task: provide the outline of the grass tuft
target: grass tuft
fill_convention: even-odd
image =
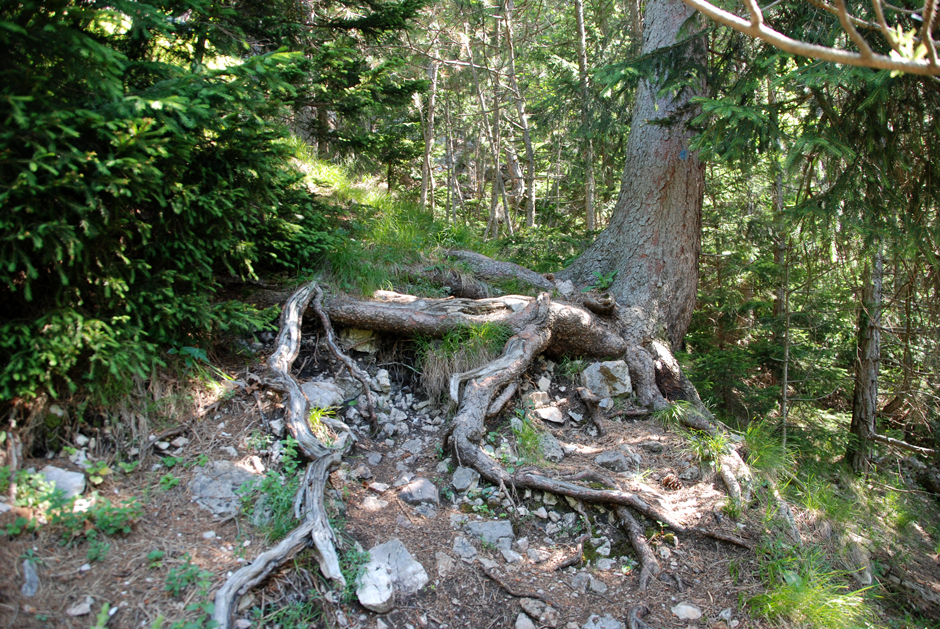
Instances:
[[[441,404],[447,394],[451,374],[464,372],[481,366],[495,359],[501,352],[506,342],[511,335],[511,330],[506,326],[490,323],[478,325],[463,326],[447,332],[441,339],[417,338],[418,360],[422,384],[434,404]]]

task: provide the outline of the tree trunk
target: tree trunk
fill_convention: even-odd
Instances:
[[[882,297],[883,264],[880,245],[874,257],[869,280],[863,291],[862,306],[859,314],[857,354],[855,364],[855,381],[853,397],[853,410],[850,430],[851,434],[845,460],[856,473],[867,473],[870,465],[871,446],[875,435],[875,420],[878,409],[877,404],[880,351],[880,324]]]
[[[702,84],[698,90],[685,89],[673,99],[670,94],[657,99],[660,82],[643,80],[638,90],[627,147],[626,166],[617,203],[609,225],[590,248],[560,275],[583,285],[593,283],[595,274],[617,273],[609,290],[622,305],[639,308],[652,326],[648,333],[659,337],[664,331],[675,348],[679,346],[691,320],[698,279],[698,261],[701,245],[701,213],[704,185],[704,167],[689,147],[693,132],[685,126],[697,109],[689,105],[689,99],[705,91]],[[647,7],[642,54],[649,54],[663,47],[674,46],[682,28],[693,12],[679,0],[653,0]],[[688,41],[685,53],[688,63],[705,64],[705,45],[700,37]],[[670,117],[674,123],[668,126],[654,123]]]
[[[583,155],[583,161],[585,172],[585,227],[590,232],[596,228],[594,206],[595,184],[593,158],[593,141],[590,134],[589,125],[590,114],[589,110],[590,96],[587,69],[586,36],[583,0],[576,0],[576,16],[578,36],[578,55],[579,77],[581,96],[581,124]]]
[[[526,226],[532,228],[535,224],[535,172],[534,151],[523,98],[517,79],[515,59],[515,49],[512,22],[514,6],[512,0],[508,0],[504,12],[508,53],[508,73],[525,146],[527,169],[525,177],[526,217]]]
[[[438,69],[439,67],[437,61],[432,61],[427,70],[430,83],[429,97],[426,113],[423,117],[425,122],[424,133],[425,146],[422,167],[422,181],[420,197],[420,205],[422,209],[430,208],[433,214],[434,208],[434,185],[433,172],[431,160],[434,146],[435,120],[435,115]]]

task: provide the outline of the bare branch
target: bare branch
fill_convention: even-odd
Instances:
[[[781,50],[797,55],[847,65],[895,71],[924,76],[940,76],[940,65],[935,65],[927,60],[896,58],[886,55],[870,52],[868,45],[869,56],[841,49],[817,45],[791,38],[773,29],[762,23],[756,26],[739,16],[724,10],[704,0],[682,0],[685,4],[699,11],[711,19],[734,30],[761,40]]]

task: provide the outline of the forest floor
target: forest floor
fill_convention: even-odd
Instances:
[[[677,536],[648,521],[645,532],[665,571],[680,579],[683,586],[653,579],[647,592],[639,592],[636,558],[612,512],[547,494],[525,492],[510,503],[484,486],[457,493],[453,487],[455,463],[441,448],[445,416],[426,404],[410,364],[400,356],[357,354],[370,373],[385,367],[391,374],[390,401],[404,416],[410,432],[390,438],[370,436],[364,422],[357,429],[359,440],[329,481],[327,507],[343,547],[339,552],[350,575],[365,555],[356,552],[397,538],[426,571],[429,581],[417,594],[397,599],[393,611],[378,616],[360,606],[352,589],[335,596],[327,588],[310,553],[305,552],[243,598],[236,626],[286,629],[313,626],[376,628],[513,628],[525,608],[538,627],[603,627],[592,615],[609,615],[626,626],[628,610],[642,603],[650,610],[645,620],[652,628],[751,628],[775,626],[745,604],[766,590],[756,552],[711,539]],[[49,525],[0,543],[0,627],[104,627],[103,607],[112,610],[108,628],[161,627],[205,627],[205,608],[199,606],[229,575],[272,544],[247,514],[219,518],[195,503],[189,486],[195,475],[216,461],[228,461],[259,479],[277,469],[277,451],[263,429],[280,412],[277,396],[250,384],[249,373],[262,371],[261,360],[228,371],[245,385],[222,397],[198,399],[198,419],[159,428],[182,435],[189,443],[147,456],[135,472],[108,474],[94,490],[113,503],[137,499],[143,510],[128,534],[107,536],[104,554],[94,541],[64,546],[61,530]],[[732,533],[757,546],[767,531],[762,507],[729,517],[722,508],[727,498],[719,477],[696,461],[685,437],[654,420],[610,421],[604,438],[592,437],[590,427],[569,420],[563,425],[543,423],[567,453],[559,463],[545,465],[555,472],[593,469],[615,477],[621,486],[670,511],[684,524]],[[524,389],[546,388],[555,405],[576,414],[584,412],[569,380],[549,361],[539,360],[527,374]],[[940,595],[939,557],[919,551],[908,558],[907,578]],[[467,522],[511,521],[515,556],[472,536]],[[294,363],[300,380],[336,376],[336,363],[314,343]],[[509,412],[488,423],[486,441],[497,457],[516,450]],[[415,506],[400,499],[399,487],[415,478],[428,478],[439,491],[439,502]],[[638,471],[613,473],[596,465],[597,454],[613,450],[633,453],[640,463]],[[825,547],[832,532],[797,510],[806,545]],[[83,446],[90,459],[114,462],[115,452],[102,428],[94,445]],[[34,561],[40,584],[37,595],[23,596],[24,558]],[[583,533],[589,533],[579,564],[556,571],[550,566],[575,552]],[[48,464],[79,471],[66,457],[26,461],[21,467],[41,469]],[[682,602],[702,613],[699,619],[680,619],[675,611]],[[882,617],[869,626],[907,626]],[[0,526],[12,524],[17,512],[0,514]],[[554,611],[543,609],[533,598],[549,602]]]

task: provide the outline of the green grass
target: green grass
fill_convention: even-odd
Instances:
[[[845,587],[846,575],[831,569],[827,564],[827,558],[821,550],[805,547],[796,547],[781,538],[767,540],[758,548],[757,552],[761,575],[768,586],[767,591],[750,599],[747,604],[753,611],[775,622],[786,621],[796,626],[812,627],[816,629],[847,629],[871,627],[875,617],[866,600],[866,590],[852,591]]]
[[[511,425],[513,434],[516,438],[517,451],[526,464],[540,464],[543,459],[541,441],[543,431],[533,422],[528,417],[523,409],[516,409],[516,416],[513,420]]]

